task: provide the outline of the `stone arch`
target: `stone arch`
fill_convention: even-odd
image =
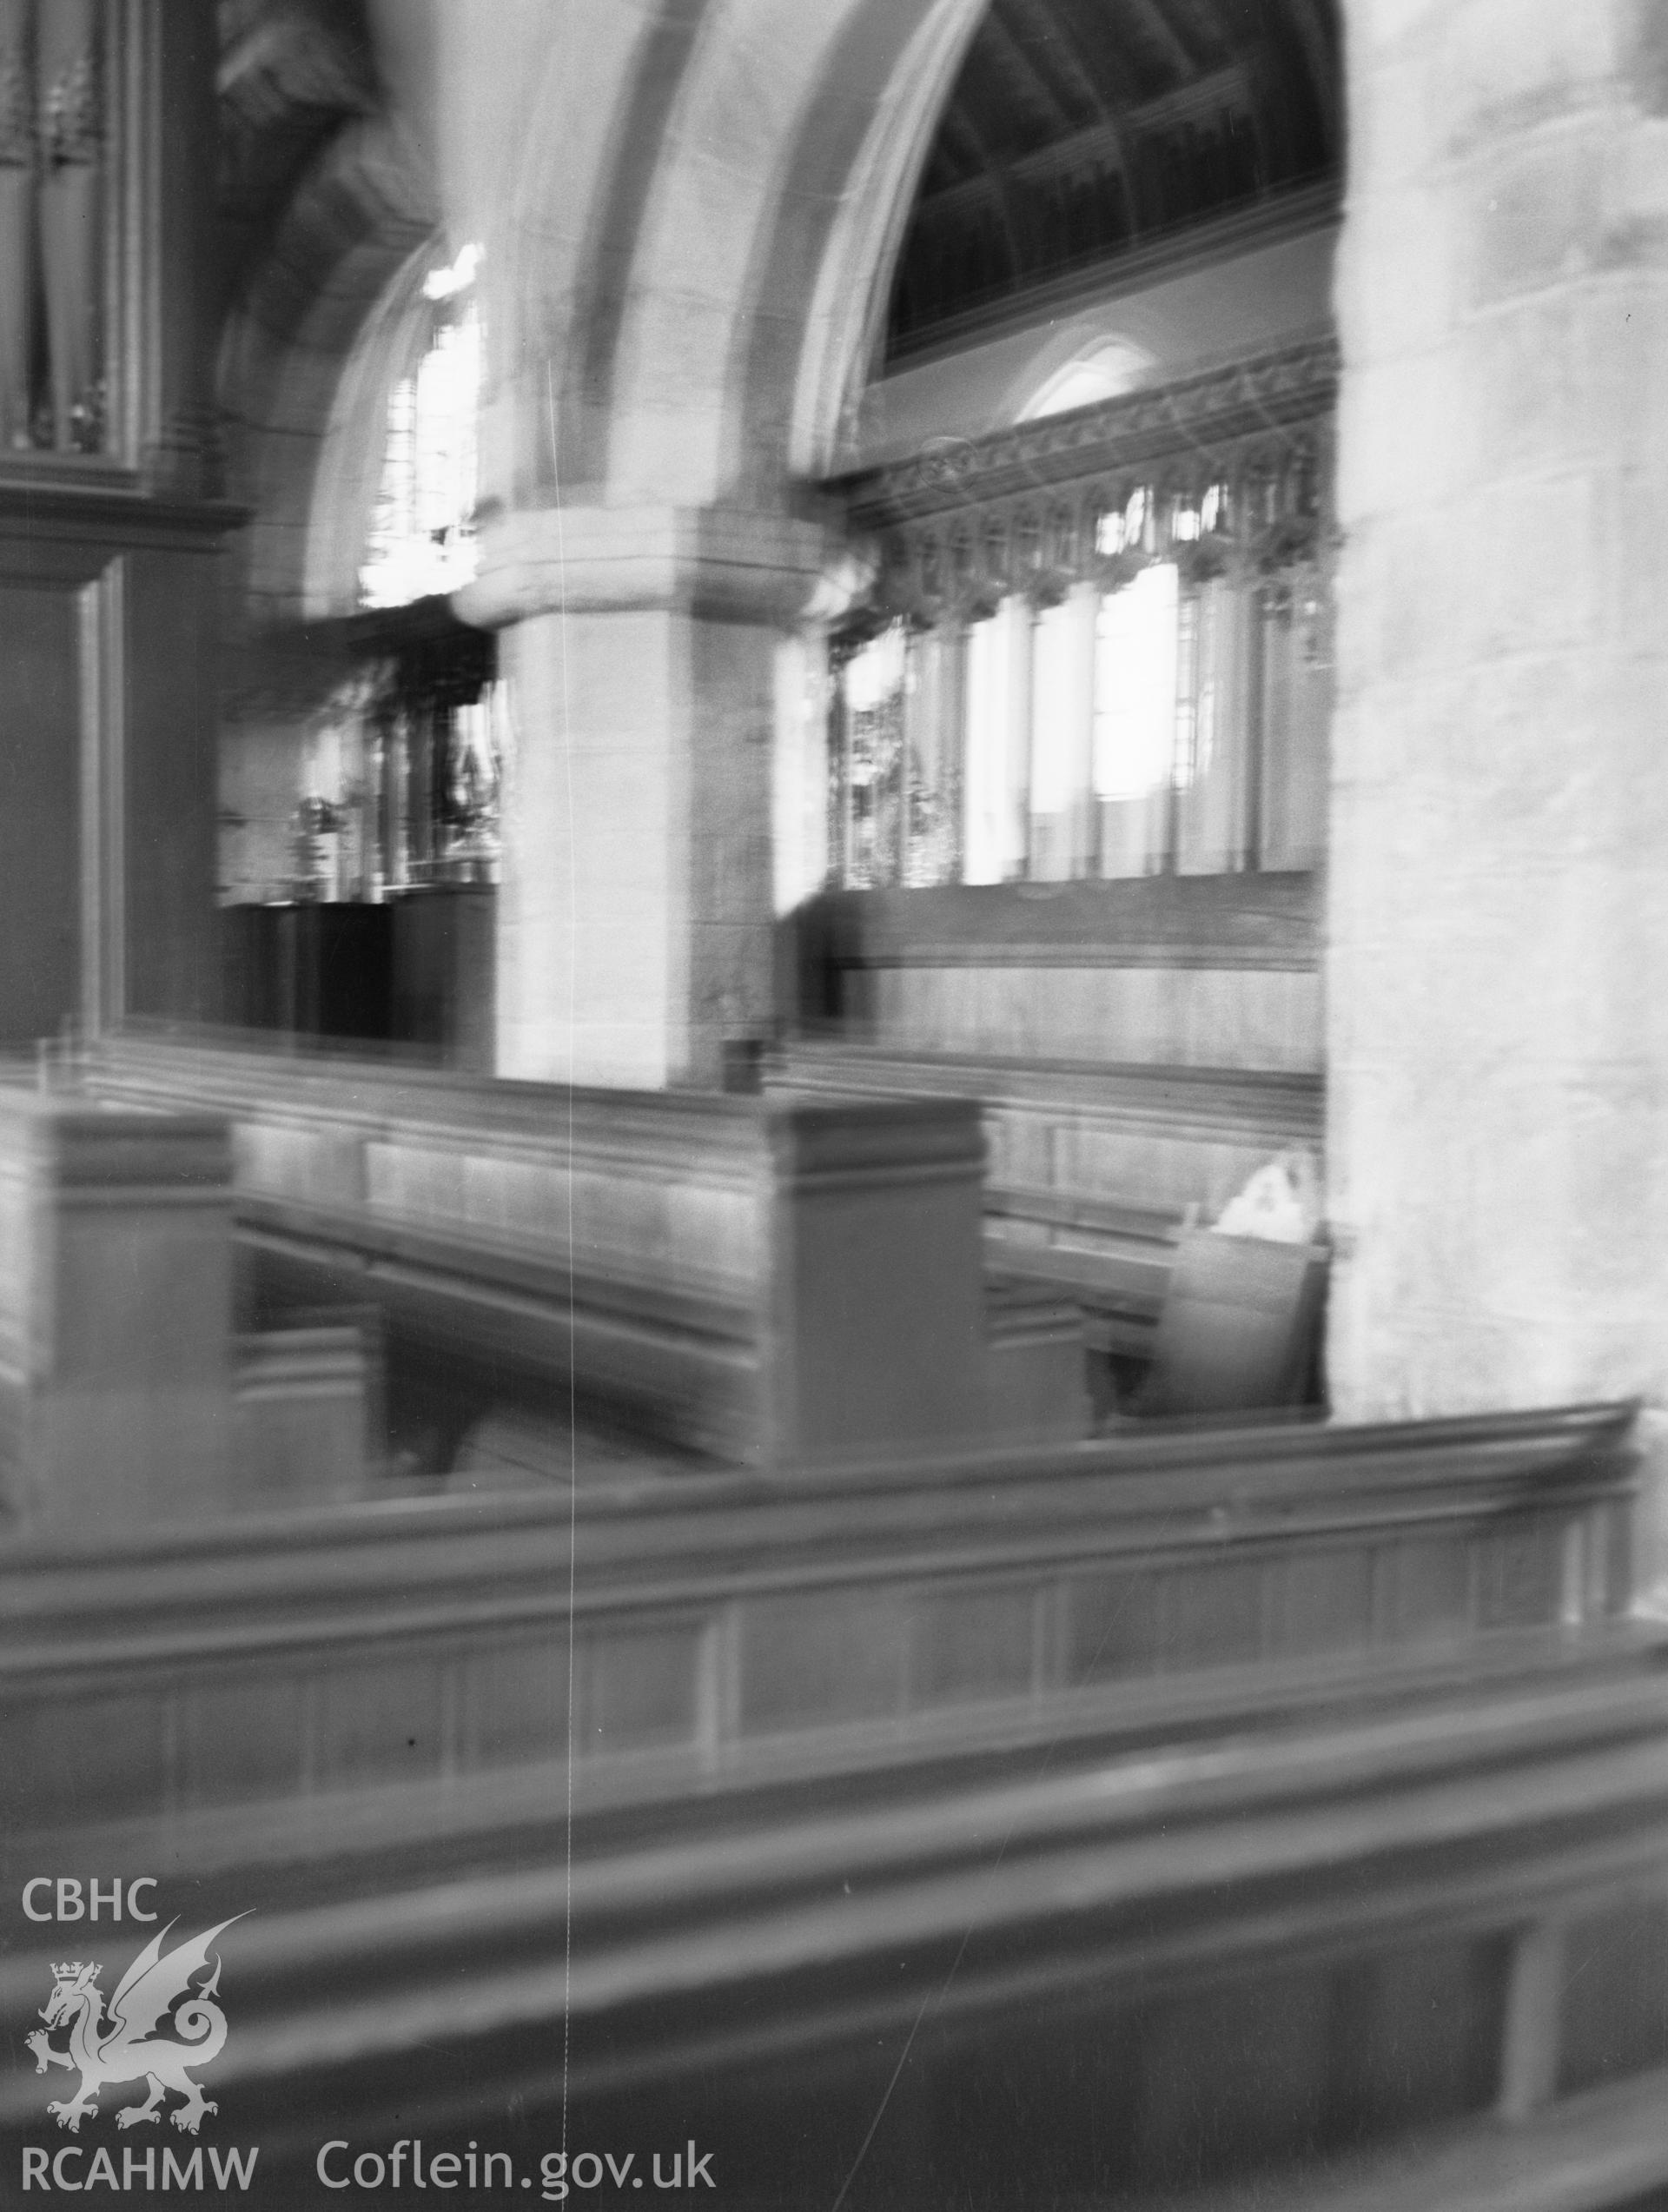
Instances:
[[[774,505],[785,481],[826,474],[878,339],[893,270],[932,136],[989,0],[855,0],[810,12],[792,0],[692,0],[664,19],[678,30],[656,81],[658,143],[616,146],[619,185],[599,197],[593,237],[606,240],[606,268],[590,278],[581,389],[566,394],[585,421],[583,479],[603,500],[757,507]],[[1319,15],[1294,0],[1294,70],[1322,109],[1336,98]],[[639,75],[621,105],[647,114]]]
[[[705,17],[665,123],[662,156],[645,200],[607,387],[607,480],[613,496],[660,493],[684,505],[772,503],[789,474],[811,473],[831,454],[854,368],[863,360],[932,126],[985,0],[851,0],[845,7],[808,11],[796,0],[756,0]],[[727,140],[745,149],[742,161],[718,162],[705,149]]]
[[[367,121],[338,137],[297,194],[270,248],[227,320],[220,350],[216,387],[227,439],[228,491],[254,514],[231,582],[243,625],[257,627],[338,608],[319,603],[331,595],[314,543],[314,513],[321,467],[343,397],[343,377],[367,328],[406,268],[432,248],[439,219],[425,179],[416,171],[407,144],[381,121]]]
[[[481,427],[482,513],[515,514],[602,495],[608,421],[620,324],[639,280],[634,269],[646,208],[665,159],[664,142],[701,28],[723,0],[658,0],[625,6],[618,0],[493,0],[493,6],[444,8],[431,0],[435,24],[423,103],[430,116],[449,235],[483,242],[486,252],[478,286],[488,337]],[[398,19],[422,0],[378,0],[384,15]]]
[[[942,0],[916,30],[894,63],[889,89],[877,103],[849,167],[842,205],[827,233],[809,304],[795,381],[787,445],[788,466],[796,475],[817,476],[831,468],[857,406],[861,381],[878,350],[887,296],[918,180],[938,118],[984,7],[956,0]],[[794,242],[784,235],[773,242],[772,271],[779,274]],[[749,364],[750,382],[769,370],[769,360],[756,354]]]

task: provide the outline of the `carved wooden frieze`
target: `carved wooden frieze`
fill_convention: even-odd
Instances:
[[[976,619],[1011,593],[1049,606],[1080,581],[1115,589],[1153,560],[1174,560],[1189,582],[1231,573],[1253,582],[1318,562],[1330,538],[1338,348],[1329,338],[1246,359],[1227,368],[974,439],[941,439],[911,460],[851,476],[837,483],[852,527],[877,546],[877,585],[852,626],[858,632],[898,616],[917,624]]]

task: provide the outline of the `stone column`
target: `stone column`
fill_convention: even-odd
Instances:
[[[1334,1404],[1345,1417],[1434,1414],[1634,1393],[1668,1401],[1668,753],[1662,738],[1668,582],[1668,50],[1653,0],[1359,0],[1350,8],[1351,176],[1338,290],[1346,361],[1340,428],[1341,577],[1327,912],[1330,1206],[1341,1248],[1332,1291],[1329,1369]]]
[[[500,624],[516,736],[505,803],[498,952],[499,1073],[511,1076],[655,1087],[718,1082],[724,1039],[755,1032],[771,1017],[771,785],[778,646],[804,606],[822,566],[821,531],[769,514],[622,507],[550,511],[510,516],[487,534],[480,577],[457,601],[467,619]]]

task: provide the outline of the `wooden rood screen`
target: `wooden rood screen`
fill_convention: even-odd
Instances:
[[[1324,848],[1327,730],[1331,702],[1330,549],[1336,351],[1328,339],[972,440],[945,440],[919,458],[845,480],[848,513],[877,554],[875,587],[833,645],[829,758],[829,881],[835,889],[1312,868]]]

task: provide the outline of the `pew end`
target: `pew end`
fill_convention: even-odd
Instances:
[[[988,1434],[990,1440],[1072,1440],[1092,1434],[1094,1415],[1086,1379],[1082,1318],[1076,1302],[1046,1282],[994,1275],[987,1279],[988,1341],[987,1344]]]
[[[361,1497],[376,1462],[376,1364],[360,1325],[315,1321],[310,1326],[288,1326],[240,1336],[235,1342],[234,1440],[241,1498],[259,1509],[326,1506]]]

